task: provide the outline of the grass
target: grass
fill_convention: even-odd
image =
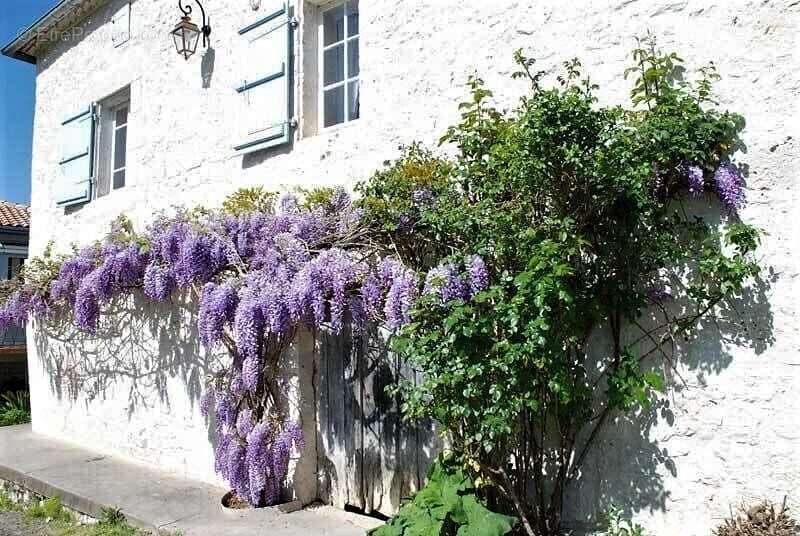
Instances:
[[[0,489],[0,512],[18,512],[23,513],[26,519],[35,522],[45,523],[49,536],[157,536],[153,533],[130,526],[121,510],[112,508],[104,508],[101,513],[101,517],[96,524],[79,524],[71,512],[64,508],[59,498],[49,498],[35,503],[26,507],[21,506],[13,501]],[[169,533],[159,532],[158,536],[180,536],[180,533]]]
[[[21,510],[21,508],[18,504],[13,501],[0,489],[0,512],[16,512]]]

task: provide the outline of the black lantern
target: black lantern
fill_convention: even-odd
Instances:
[[[183,1],[179,0],[179,7],[184,15],[171,33],[178,53],[183,56],[187,60],[195,53],[200,35],[203,34],[203,46],[208,47],[208,37],[211,33],[211,29],[206,20],[206,15],[203,7],[199,0],[195,0],[201,10],[203,27],[200,28],[192,22],[190,16],[192,12],[192,8],[187,2],[185,6]]]

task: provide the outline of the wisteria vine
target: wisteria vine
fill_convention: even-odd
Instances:
[[[412,307],[421,292],[435,294],[443,300],[468,299],[488,286],[488,274],[482,258],[475,256],[438,266],[423,279],[399,260],[370,245],[359,212],[344,189],[335,189],[325,203],[305,207],[294,194],[283,195],[272,207],[234,216],[223,211],[177,211],[175,215],[159,217],[139,235],[125,218],[116,221],[106,239],[66,257],[31,263],[50,266],[50,276],[26,278],[0,308],[0,328],[24,324],[30,315],[50,321],[68,312],[78,330],[94,335],[110,301],[137,291],[156,302],[167,302],[180,292],[193,294],[198,304],[198,330],[202,344],[209,351],[225,348],[229,357],[224,367],[212,373],[200,404],[202,413],[215,424],[215,470],[228,481],[238,497],[256,507],[278,503],[292,452],[304,447],[301,423],[292,420],[280,360],[301,329],[327,327],[337,332],[350,326],[358,333],[369,322],[382,323],[393,330],[409,322]]]

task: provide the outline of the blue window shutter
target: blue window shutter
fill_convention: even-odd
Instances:
[[[55,186],[55,198],[57,206],[69,206],[90,201],[91,195],[93,168],[94,107],[90,106],[87,110],[64,121],[61,128],[62,142],[62,150],[60,162],[60,173]]]
[[[239,119],[240,131],[235,150],[243,154],[289,143],[291,139],[292,61],[293,28],[294,23],[290,18],[287,5],[283,2],[272,1],[272,8],[267,6],[266,16],[239,31],[246,44],[247,52],[242,84],[237,89],[240,114]]]

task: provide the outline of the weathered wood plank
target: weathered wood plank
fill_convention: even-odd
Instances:
[[[328,504],[340,504],[332,495],[335,493],[335,465],[329,457],[334,447],[332,439],[333,418],[332,413],[334,403],[330,396],[330,382],[331,368],[335,366],[327,349],[327,341],[324,333],[315,333],[314,343],[318,361],[318,375],[316,388],[318,393],[317,420],[318,433],[317,460],[318,470],[317,479],[318,495],[321,500]]]
[[[342,338],[343,371],[344,421],[345,428],[343,432],[346,462],[345,477],[348,505],[363,509],[365,505],[363,485],[363,428],[364,424],[362,410],[363,401],[361,376],[363,367],[362,360],[362,353],[357,346],[358,342],[351,337],[349,330],[344,330]]]
[[[382,434],[383,424],[382,420],[385,409],[382,379],[380,371],[382,364],[381,356],[371,344],[369,333],[365,333],[358,345],[361,369],[360,382],[361,380],[362,404],[361,408],[363,417],[362,427],[363,447],[363,479],[362,483],[365,502],[364,508],[367,512],[380,511],[384,496],[383,469]]]
[[[320,498],[338,507],[350,506],[387,515],[394,515],[403,500],[422,485],[428,468],[441,446],[430,422],[411,423],[402,421],[399,396],[388,395],[386,387],[402,379],[421,380],[415,371],[387,349],[385,334],[373,329],[361,338],[319,332],[320,365],[318,418],[320,442],[318,457]]]

